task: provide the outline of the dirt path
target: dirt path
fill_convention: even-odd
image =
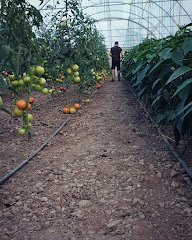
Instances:
[[[74,240],[82,239],[91,240],[118,240],[122,239],[129,240],[166,240],[171,239],[188,240],[192,239],[192,197],[190,180],[166,149],[163,143],[137,103],[124,82],[106,82],[102,89],[97,93],[94,100],[80,110],[79,115],[74,115],[69,123],[39,155],[0,189],[1,198],[0,205],[0,239],[61,240],[59,239]]]

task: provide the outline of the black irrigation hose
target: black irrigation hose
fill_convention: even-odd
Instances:
[[[68,119],[64,122],[62,124],[58,129],[57,127],[57,130],[50,136],[49,137],[42,145],[35,150],[32,154],[19,164],[12,170],[5,175],[5,176],[0,179],[0,184],[2,184],[7,180],[14,174],[19,170],[26,164],[38,153],[42,150],[55,135],[66,125],[70,118],[66,118]]]
[[[57,134],[67,123],[70,119],[70,117],[68,117],[56,130],[52,135],[50,135],[48,139],[42,144],[29,156],[23,161],[19,164],[12,170],[6,174],[1,178],[0,179],[0,185],[2,185],[6,181],[18,171],[23,167],[31,160],[32,160],[33,157],[42,150],[55,135],[57,135]],[[90,98],[99,90],[95,90],[89,97]],[[86,104],[84,103],[82,103],[82,106]]]
[[[138,101],[142,108],[145,112],[149,118],[152,123],[153,123],[155,127],[158,131],[159,135],[162,137],[164,142],[165,142],[166,146],[175,158],[182,166],[188,174],[190,177],[191,179],[192,177],[192,167],[189,167],[186,163],[178,154],[174,149],[173,146],[172,146],[164,135],[162,131],[158,125],[156,124],[152,118],[149,113],[141,102],[141,101],[138,100]],[[129,83],[127,84],[129,88],[135,97],[137,97],[136,93],[134,92]]]

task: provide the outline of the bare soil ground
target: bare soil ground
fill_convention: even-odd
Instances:
[[[96,94],[92,102],[84,106],[77,114],[72,116],[66,127],[57,135],[45,149],[26,166],[0,188],[0,239],[23,240],[44,240],[76,240],[80,239],[93,240],[176,240],[192,240],[192,191],[191,182],[184,171],[167,150],[162,141],[125,83],[116,81],[112,83],[108,81]],[[48,107],[45,107],[45,114],[39,122],[50,120],[50,125],[55,126],[63,121],[54,112],[48,111]],[[24,151],[25,141],[17,144],[22,144]],[[35,140],[31,141],[34,148]],[[10,154],[10,158],[17,157]]]
[[[70,97],[70,103],[73,104],[80,99],[73,86],[71,89],[67,90],[67,94],[54,94],[53,96],[49,95],[44,95],[38,92],[33,92],[31,95],[35,98],[35,103],[33,107],[31,112],[33,116],[32,127],[32,137],[29,141],[27,136],[22,137],[18,135],[17,131],[19,127],[22,127],[22,118],[13,118],[9,115],[1,111],[0,112],[0,173],[0,177],[4,176],[8,172],[12,169],[23,160],[32,152],[38,147],[56,130],[61,123],[68,118],[63,113],[63,108],[67,105],[68,94]],[[5,91],[3,95],[3,99],[5,103],[5,106],[9,106],[10,108],[14,109],[15,105],[10,101],[11,97],[10,92]],[[17,99],[26,99],[24,94]],[[81,96],[81,99],[86,98],[85,94]]]

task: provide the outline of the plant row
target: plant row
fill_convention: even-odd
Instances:
[[[176,145],[180,142],[182,136],[187,137],[190,143],[192,136],[192,32],[190,28],[192,24],[188,24],[178,30],[174,36],[169,36],[162,39],[145,39],[142,43],[127,51],[124,58],[122,69],[124,77],[129,81],[136,92],[139,99],[145,103],[147,108],[150,107],[153,111],[155,119],[158,124],[172,124]]]
[[[0,20],[0,88],[5,88],[12,92],[14,97],[13,106],[8,108],[4,103],[3,98],[0,92],[0,109],[14,117],[22,117],[23,121],[22,125],[18,132],[21,136],[27,133],[30,137],[32,115],[28,113],[32,107],[33,92],[38,91],[44,94],[54,94],[58,92],[66,94],[69,102],[70,97],[67,93],[69,88],[74,85],[78,94],[85,93],[89,93],[92,87],[100,88],[101,82],[107,78],[109,64],[107,51],[104,44],[104,38],[100,35],[95,26],[95,22],[81,11],[80,4],[77,0],[63,1],[65,7],[60,11],[53,15],[48,15],[49,23],[45,25],[45,20],[42,16],[40,11],[30,4],[25,0],[4,0],[1,4],[0,9],[1,13]],[[69,112],[75,112],[75,110],[69,108]],[[62,1],[58,1],[57,5],[61,4]],[[25,99],[20,97],[26,95]],[[42,0],[41,5],[45,2]]]

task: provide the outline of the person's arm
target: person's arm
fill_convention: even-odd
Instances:
[[[121,48],[120,57],[121,61],[123,58],[123,52]]]
[[[110,49],[110,54],[109,52],[110,57],[112,57],[112,53]]]

